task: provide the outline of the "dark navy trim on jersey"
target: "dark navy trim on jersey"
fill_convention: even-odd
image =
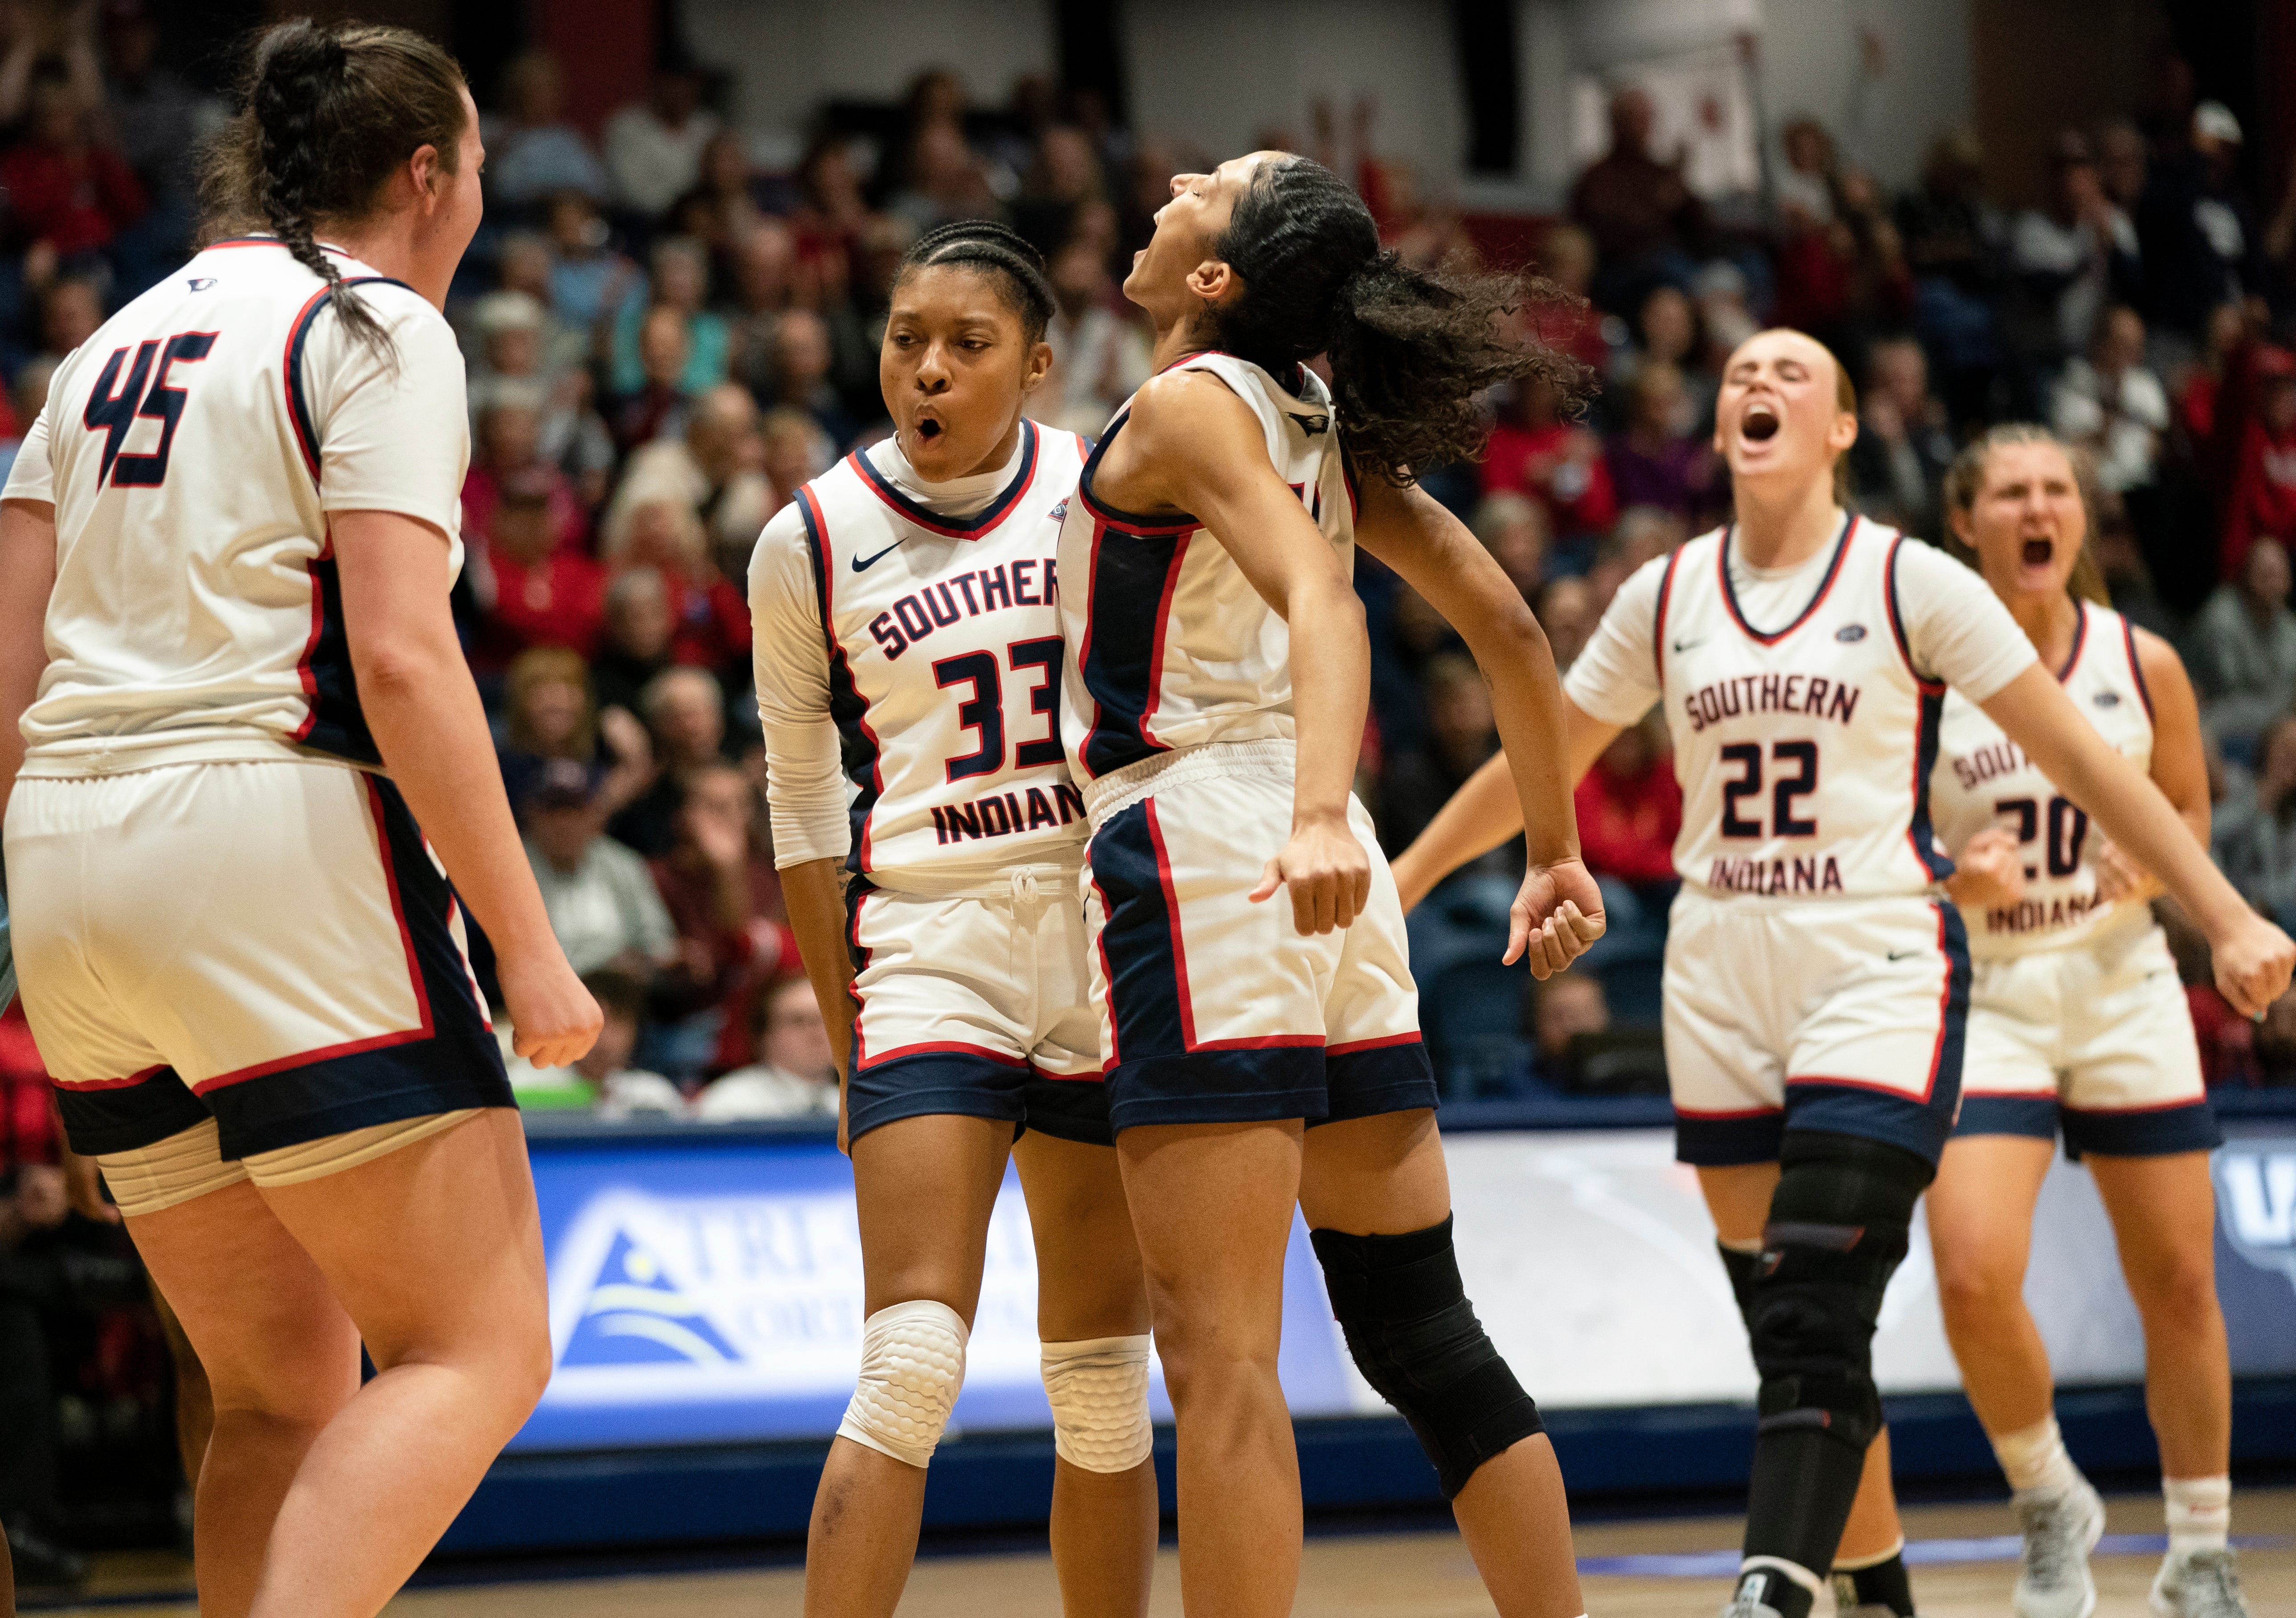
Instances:
[[[1663,691],[1666,620],[1676,571],[1685,547],[1678,546],[1669,556],[1662,573],[1654,614],[1654,660],[1660,686]]]
[[[404,799],[389,780],[369,775],[362,779],[378,834],[377,852],[393,905],[420,1016],[416,1026],[225,1072],[186,1088],[173,1068],[160,1067],[114,1083],[58,1088],[73,1149],[87,1155],[147,1147],[213,1116],[218,1124],[218,1154],[227,1162],[372,1126],[469,1108],[516,1106],[497,1043],[478,995],[467,959],[452,932],[459,901],[431,858]]]
[[[1088,511],[1108,526],[1137,535],[1161,535],[1190,530],[1202,526],[1193,516],[1185,514],[1152,515],[1133,513],[1103,504],[1093,492],[1094,475],[1108,448],[1130,416],[1128,410],[1112,419],[1087,456],[1079,475],[1078,492]]]
[[[2054,1096],[2037,1094],[1991,1095],[1964,1094],[1953,1133],[1956,1138],[1985,1135],[2019,1136],[2054,1141],[2058,1132],[2058,1104]]]
[[[1833,556],[1820,582],[1808,603],[1786,626],[1772,633],[1758,630],[1745,619],[1735,596],[1727,565],[1730,545],[1735,530],[1734,523],[1724,527],[1718,546],[1718,568],[1725,605],[1734,621],[1746,635],[1765,646],[1775,645],[1806,622],[1821,606],[1839,576],[1853,535],[1861,519],[1854,513],[1847,515],[1834,545]]]
[[[814,576],[828,658],[831,691],[830,712],[840,735],[841,768],[858,792],[848,809],[851,843],[846,868],[857,875],[870,869],[871,822],[875,804],[882,795],[882,746],[867,719],[870,703],[856,682],[834,620],[832,557],[825,524],[811,484],[800,488],[797,501],[814,563]]]
[[[1904,626],[1897,586],[1896,563],[1899,550],[1906,541],[1901,533],[1892,541],[1884,566],[1885,593],[1888,612],[1894,638],[1908,672],[1923,692],[1933,690],[1941,695],[1946,689],[1944,682],[1922,673],[1915,664],[1910,648],[1909,638]]]
[[[2149,721],[2154,719],[2154,705],[2140,661],[2137,646],[2134,637],[2134,626],[2123,616],[2121,626],[2129,670]]]
[[[1690,1112],[1676,1108],[1677,1161],[1694,1166],[1724,1167],[1774,1162],[1779,1158],[1785,1115],[1782,1110],[1757,1109],[1742,1113],[1707,1113]]]
[[[905,1118],[939,1115],[973,1116],[1021,1124],[1028,1116],[1025,1091],[1029,1072],[1025,1065],[1009,1064],[966,1051],[925,1050],[855,1068],[847,1084],[848,1144],[873,1129]]]
[[[337,290],[324,283],[307,301],[292,323],[286,342],[283,369],[291,422],[307,468],[316,483],[321,476],[320,439],[310,409],[302,371],[305,347],[316,316]],[[413,292],[404,282],[380,275],[345,278],[341,284],[347,288],[382,283]]]
[[[1326,1123],[1422,1108],[1437,1109],[1439,1100],[1437,1080],[1421,1033],[1414,1033],[1324,1048],[1328,1107]]]
[[[54,1087],[59,1109],[71,1148],[85,1157],[143,1149],[205,1121],[211,1115],[171,1067],[157,1066],[119,1080],[82,1083],[57,1082]]]
[[[1912,786],[1913,811],[1908,825],[1908,839],[1915,857],[1932,881],[1947,881],[1956,869],[1951,858],[1939,848],[1931,813],[1931,783],[1940,745],[1941,719],[1945,700],[1944,689],[1924,687],[1919,691],[1916,743]]]
[[[1024,1086],[1026,1124],[1028,1129],[1078,1144],[1112,1146],[1115,1139],[1110,1121],[1108,1087],[1101,1074],[1054,1075],[1031,1068]]]
[[[1091,877],[1103,909],[1099,941],[1114,1041],[1104,1055],[1111,1131],[1145,1124],[1324,1119],[1330,1113],[1327,1066],[1322,1037],[1307,1033],[1214,1043],[1195,1041],[1179,924],[1152,798],[1128,806],[1097,829],[1087,849]]]
[[[298,743],[313,751],[361,764],[380,765],[381,754],[364,714],[348,645],[337,561],[329,544],[306,563],[313,593],[311,632],[297,668],[308,705],[305,718],[290,737]]]
[[[1119,417],[1086,465],[1078,488],[1094,523],[1079,667],[1093,709],[1092,725],[1079,751],[1085,774],[1095,778],[1168,749],[1152,735],[1151,721],[1160,702],[1165,640],[1174,597],[1191,538],[1199,530],[1191,517],[1163,523],[1102,507],[1090,496],[1091,468],[1126,418]]]
[[[2157,1108],[2107,1109],[2062,1108],[2060,1120],[2068,1151],[2075,1155],[2146,1157],[2215,1149],[2224,1138],[2210,1102],[2204,1096],[2190,1102]]]
[[[2056,671],[2055,678],[2061,685],[2066,682],[2079,665],[2087,638],[2088,626],[2088,604],[2076,597],[2076,628],[2070,653],[2062,666]]]
[[[1009,485],[977,514],[962,518],[938,514],[915,501],[873,467],[864,452],[856,451],[846,458],[867,488],[911,523],[946,537],[976,539],[993,529],[1009,513],[1031,485],[1039,462],[1039,434],[1033,422],[1021,418],[1021,448],[1019,470]]]

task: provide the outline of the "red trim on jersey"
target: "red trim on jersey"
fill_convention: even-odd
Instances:
[[[333,288],[324,283],[308,298],[289,326],[282,354],[282,388],[290,423],[307,468],[316,482],[321,474],[317,448],[306,436],[295,400],[294,354],[297,338],[318,305],[333,293]]]
[[[1421,1031],[1414,1030],[1407,1032],[1325,1046],[1327,1056],[1336,1056],[1354,1054],[1361,1051],[1423,1043],[1423,1036]]]
[[[1718,547],[1718,571],[1726,611],[1742,632],[1763,646],[1774,645],[1800,628],[1819,609],[1840,576],[1852,538],[1861,522],[1859,514],[1852,513],[1846,519],[1842,531],[1835,542],[1834,554],[1819,587],[1808,604],[1790,623],[1775,632],[1767,633],[1754,629],[1740,611],[1728,574],[1727,554],[1735,523],[1725,526]]]
[[[372,778],[361,777],[376,831],[376,852],[404,952],[410,981],[420,1014],[420,1026],[283,1056],[220,1074],[190,1085],[194,1093],[203,1096],[215,1089],[324,1060],[335,1059],[430,1039],[436,1034],[432,1011],[396,875],[384,805]]]
[[[2064,1111],[2084,1116],[2118,1116],[2178,1111],[2206,1103],[2208,1097],[2204,1088],[2176,1099],[2157,1103],[2127,1106],[2080,1107],[2061,1103]],[[2023,1092],[2035,1095],[2039,1092]]]
[[[1677,1104],[1672,1108],[1678,1117],[1705,1121],[1729,1121],[1777,1116],[1783,1113],[1784,1107],[1759,1107],[1748,1109],[1704,1110],[1686,1107]]]
[[[849,949],[861,958],[861,964],[848,984],[848,992],[855,1005],[849,1068],[857,1073],[867,1062],[865,1025],[865,997],[858,986],[858,979],[868,968],[874,952],[860,941],[860,927],[862,912],[870,893],[865,891],[857,896],[852,904],[847,931]]]
[[[1946,688],[1945,682],[1926,678],[1916,668],[1911,656],[1909,638],[1905,629],[1898,597],[1895,566],[1899,550],[1906,541],[1902,532],[1892,541],[1884,565],[1885,599],[1894,640],[1909,675],[1923,692],[1942,693]]]
[[[933,1054],[959,1054],[978,1056],[1001,1066],[1015,1069],[1027,1069],[1030,1064],[1025,1060],[962,1041],[945,1041],[927,1040],[894,1047],[870,1058],[867,1065],[873,1068],[907,1056]],[[861,1064],[857,1062],[856,1072],[863,1071]]]
[[[80,1091],[106,1090],[134,1087],[146,1082],[166,1069],[166,1064],[155,1065],[122,1078],[88,1080],[72,1080],[52,1077],[52,1081],[57,1088]]]
[[[1047,1070],[1032,1062],[1028,1064],[1028,1071],[1034,1077],[1054,1082],[1105,1082],[1104,1070],[1096,1069],[1073,1072],[1058,1072]]]
[[[1152,735],[1152,721],[1160,706],[1167,637],[1172,620],[1173,604],[1190,540],[1197,530],[1177,537],[1157,610],[1157,624],[1151,645],[1148,688],[1137,727],[1141,742],[1154,749],[1169,751]],[[1079,658],[1079,669],[1085,666]]]
[[[1196,1038],[1178,896],[1167,846],[1163,837],[1153,796],[1144,799],[1145,824],[1154,852],[1160,883],[1165,901],[1185,1048],[1193,1052],[1200,1047]]]
[[[845,665],[847,681],[864,705],[855,722],[870,741],[873,749],[872,776],[875,795],[863,820],[858,848],[859,867],[865,873],[872,867],[874,809],[883,797],[882,768],[883,744],[866,718],[870,703],[851,674],[851,666],[834,621],[834,570],[831,563],[833,552],[825,516],[810,483],[800,486],[797,497],[811,517],[820,568],[824,634],[832,658]]]
[[[2062,667],[2056,671],[2055,678],[2061,685],[2064,684],[2078,667],[2087,643],[2088,626],[2087,603],[2075,598],[2077,618],[2075,632],[2070,651]]]
[[[2134,627],[2124,616],[2121,620],[2124,644],[2129,670],[2149,720],[2155,719],[2153,702],[2143,671],[2134,635]]]
[[[1665,624],[1675,572],[1686,546],[1679,546],[1670,554],[1662,574],[1657,599],[1654,624],[1654,660],[1661,694],[1664,686]]]
[[[1084,628],[1078,653],[1079,678],[1090,655],[1094,628],[1092,607],[1095,587],[1101,542],[1107,530],[1107,522],[1094,512],[1095,522],[1088,551],[1088,563],[1085,598]],[[1096,697],[1092,697],[1087,681],[1085,695],[1092,700],[1092,719],[1086,736],[1101,729],[1104,712]],[[1097,778],[1081,748],[1076,760],[1078,768],[1087,778]],[[1088,511],[1092,509],[1088,500],[1085,503]]]
[[[304,742],[316,727],[318,717],[316,703],[318,693],[313,661],[324,628],[324,590],[316,568],[332,555],[331,531],[325,538],[318,553],[306,561],[307,576],[311,588],[311,628],[297,665],[297,673],[307,701],[307,711],[304,719],[290,735],[291,741]]]
[[[1113,1071],[1121,1062],[1118,1040],[1118,1021],[1113,1003],[1115,976],[1106,946],[1106,931],[1112,911],[1095,875],[1091,875],[1087,843],[1087,877],[1094,898],[1098,901],[1103,922],[1094,940],[1094,947],[1100,957],[1103,981],[1108,987],[1103,1021],[1106,1042],[1103,1072]]]
[[[862,452],[856,450],[846,458],[860,483],[904,522],[947,538],[976,540],[996,531],[1021,508],[1035,481],[1042,460],[1041,441],[1032,424],[1024,421],[1023,428],[1029,438],[1022,447],[1026,461],[1016,486],[992,498],[990,505],[1003,506],[989,522],[973,527],[952,526],[936,520],[921,506],[901,504],[881,483],[881,475],[865,461]]]

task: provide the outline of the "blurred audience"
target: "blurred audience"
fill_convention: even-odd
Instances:
[[[707,1121],[834,1118],[839,1111],[839,1078],[823,1016],[810,983],[801,973],[780,977],[757,996],[748,1028],[750,1061],[711,1081],[693,1100],[693,1116]]]

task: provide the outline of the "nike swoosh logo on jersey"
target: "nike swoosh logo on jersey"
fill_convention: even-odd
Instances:
[[[1702,637],[1687,641],[1677,639],[1673,642],[1674,653],[1680,654],[1702,644],[1706,637]]]
[[[904,541],[897,540],[894,544],[865,559],[857,556],[851,559],[851,568],[854,572],[858,573],[865,571],[878,561],[898,549]]]
[[[1924,952],[1917,950],[1909,950],[1906,951],[1888,951],[1885,957],[1890,962],[1894,963],[1911,958]]]

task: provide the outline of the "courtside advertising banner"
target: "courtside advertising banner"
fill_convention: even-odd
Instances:
[[[554,1376],[513,1450],[537,1451],[826,1437],[834,1432],[854,1384],[864,1317],[862,1267],[849,1163],[825,1140],[695,1129],[690,1138],[537,1137],[533,1159],[549,1262]],[[1460,1133],[1447,1139],[1462,1267],[1477,1310],[1529,1389],[1549,1409],[1752,1400],[1757,1382],[1693,1171],[1673,1162],[1669,1132]],[[2296,1374],[2296,1131],[2235,1135],[2213,1160],[2219,1203],[2218,1269],[2236,1375]],[[2060,1159],[2041,1195],[2027,1291],[2062,1384],[2129,1384],[2142,1379],[2142,1340],[2103,1208],[2085,1170]],[[981,1298],[952,1432],[1043,1429],[1050,1424],[1038,1376],[1034,1252],[1018,1181],[1009,1174],[992,1221]],[[1385,1406],[1353,1372],[1302,1228],[1296,1224],[1287,1260],[1282,1380],[1295,1415],[1379,1413]],[[1888,1292],[1874,1350],[1877,1378],[1888,1392],[1950,1391],[1960,1383],[1943,1335],[1925,1228],[1916,1220],[1912,1254]],[[1157,1419],[1170,1420],[1160,1374],[1152,1392]]]

